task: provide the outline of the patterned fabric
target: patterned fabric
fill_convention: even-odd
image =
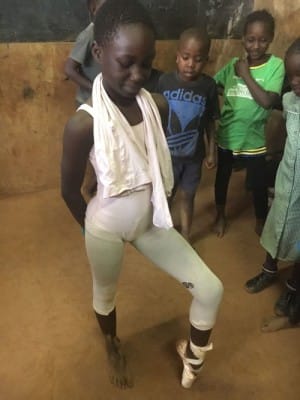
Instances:
[[[284,111],[286,118],[287,137],[283,157],[278,169],[275,185],[275,197],[266,222],[261,238],[261,244],[273,257],[285,261],[300,262],[300,97],[298,97],[292,92],[284,94],[283,101]]]
[[[205,74],[201,74],[197,80],[193,81],[185,81],[181,80],[177,72],[164,73],[159,79],[158,88],[158,92],[164,95],[168,102],[169,106],[169,116],[167,132],[166,132],[168,144],[172,157],[192,158],[198,161],[203,159],[205,152],[205,148],[203,136],[206,125],[209,120],[214,120],[218,119],[220,114],[217,87],[214,79]]]

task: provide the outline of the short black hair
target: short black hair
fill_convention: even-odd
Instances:
[[[245,36],[248,26],[253,23],[258,22],[259,22],[263,23],[268,26],[269,31],[273,39],[275,31],[275,22],[274,18],[270,12],[265,9],[260,9],[262,10],[257,10],[249,14],[248,15],[245,20],[244,26],[243,33]]]
[[[135,0],[107,0],[97,12],[94,22],[94,38],[99,45],[104,45],[112,39],[121,25],[140,24],[147,26],[155,35],[156,31],[154,25],[149,13],[139,1]]]
[[[211,44],[211,40],[207,32],[204,28],[195,27],[191,27],[183,31],[180,35],[179,40],[179,44],[187,40],[188,39],[192,38],[199,41],[203,42],[208,55],[210,48]]]
[[[300,37],[299,37],[293,41],[291,45],[290,45],[286,51],[285,55],[285,59],[287,59],[287,57],[293,54],[300,54]]]

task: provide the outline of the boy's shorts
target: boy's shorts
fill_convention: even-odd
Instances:
[[[192,194],[196,192],[199,183],[201,179],[202,166],[203,158],[196,160],[188,160],[184,158],[176,157],[172,157],[172,161],[174,178],[174,188],[175,190],[179,187],[185,192]]]

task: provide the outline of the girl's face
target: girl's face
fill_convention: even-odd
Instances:
[[[154,33],[147,27],[141,24],[130,24],[121,26],[111,40],[103,46],[94,45],[94,55],[101,65],[101,69],[103,76],[103,84],[110,98],[117,104],[121,104],[129,100],[133,100],[150,76],[153,60],[155,56],[155,42]]]
[[[176,61],[179,75],[182,80],[187,81],[192,81],[197,79],[201,73],[205,65],[208,58],[207,50],[207,46],[201,40],[190,37],[180,43],[177,53]]]
[[[266,52],[269,46],[273,39],[273,37],[268,28],[268,25],[262,22],[257,21],[247,25],[245,36],[243,38],[243,44],[248,56],[249,64],[254,66],[259,65],[267,60]]]
[[[286,73],[292,90],[297,96],[300,96],[300,54],[298,53],[294,53],[289,55],[288,55],[285,62]]]

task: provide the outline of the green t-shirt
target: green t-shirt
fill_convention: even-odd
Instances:
[[[241,78],[235,75],[234,65],[238,58],[233,58],[230,62],[221,69],[214,77],[218,85],[224,87],[224,104],[222,109],[219,127],[217,133],[217,141],[219,146],[226,149],[232,150],[237,153],[248,154],[255,154],[265,152],[265,125],[271,111],[263,108],[254,100],[247,86]],[[257,67],[250,67],[250,72],[252,76],[263,89],[280,94],[282,87],[284,76],[284,66],[283,61],[279,58],[271,55],[267,62]]]

